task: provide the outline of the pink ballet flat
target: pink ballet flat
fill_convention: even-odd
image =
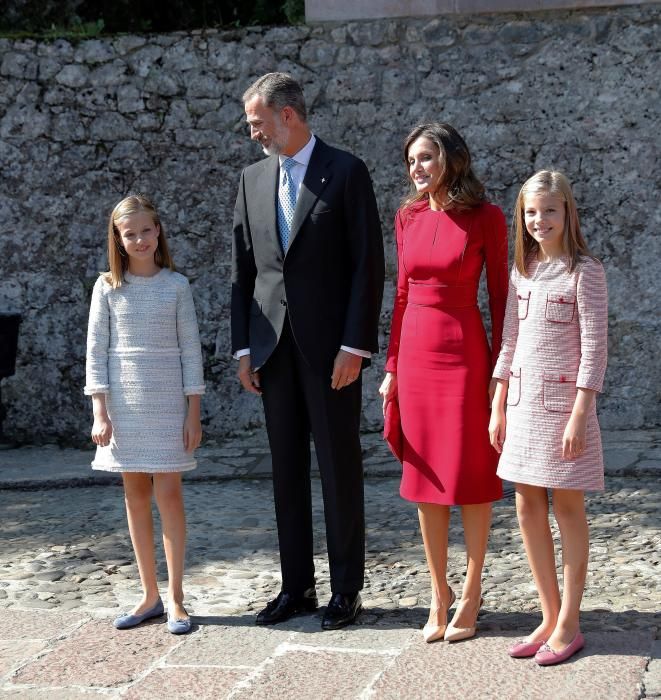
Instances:
[[[508,654],[514,658],[527,658],[535,656],[536,654],[545,643],[545,641],[543,640],[532,642],[528,642],[524,640],[518,640],[513,646],[508,649]]]
[[[583,648],[585,643],[584,636],[579,631],[575,638],[561,651],[557,652],[552,649],[548,644],[544,644],[535,655],[535,660],[538,665],[543,666],[555,665],[563,662],[567,660]]]

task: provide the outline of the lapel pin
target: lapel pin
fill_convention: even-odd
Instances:
[[[323,177],[322,176],[321,181],[322,184],[325,183],[326,179],[327,178]]]

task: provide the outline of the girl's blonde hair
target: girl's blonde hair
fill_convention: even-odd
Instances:
[[[110,216],[108,226],[108,257],[110,270],[104,276],[107,282],[114,288],[120,287],[125,280],[124,276],[128,266],[128,257],[122,245],[119,231],[117,225],[120,220],[126,217],[140,212],[144,212],[150,215],[155,225],[159,227],[160,231],[157,241],[157,249],[154,255],[155,263],[162,268],[166,267],[174,271],[175,267],[168,247],[164,229],[157,212],[149,198],[140,194],[135,195],[129,195],[116,204]]]
[[[520,274],[527,278],[526,265],[532,255],[536,254],[539,249],[539,243],[528,233],[525,223],[525,197],[530,194],[539,193],[555,195],[564,201],[565,219],[562,244],[564,253],[569,258],[569,272],[573,271],[582,256],[593,257],[581,232],[578,214],[570,183],[564,174],[558,171],[543,170],[536,173],[523,184],[516,201],[512,228],[515,239],[515,265]]]
[[[467,144],[454,127],[446,123],[428,123],[416,126],[405,139],[403,149],[403,160],[409,174],[408,152],[411,146],[418,138],[426,138],[434,143],[439,152],[439,158],[443,173],[440,186],[446,189],[448,202],[458,209],[472,208],[482,203],[485,199],[485,191],[484,187],[473,171],[471,157]],[[402,209],[430,196],[426,193],[418,193],[409,176],[410,190],[401,203]]]

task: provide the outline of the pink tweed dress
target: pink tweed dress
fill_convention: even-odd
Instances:
[[[590,258],[583,258],[570,274],[566,258],[544,263],[531,259],[526,269],[530,276],[524,277],[513,267],[505,315],[502,345],[493,377],[509,380],[506,435],[497,473],[502,479],[542,487],[598,491],[604,489],[604,472],[601,439],[594,401],[588,419],[585,452],[577,459],[567,460],[562,458],[562,437],[573,407],[578,387],[601,391],[607,362],[607,290],[603,265]]]

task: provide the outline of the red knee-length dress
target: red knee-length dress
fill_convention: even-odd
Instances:
[[[490,413],[488,391],[491,372],[499,353],[508,287],[507,230],[504,215],[498,207],[487,202],[468,210],[433,211],[426,200],[397,211],[395,220],[398,260],[398,280],[385,370],[397,373],[398,396],[403,436],[403,472],[400,493],[406,500],[447,505],[461,505],[491,502],[502,497],[502,484],[496,474],[498,455],[489,443],[488,426]],[[477,301],[479,279],[485,265],[492,326],[492,341],[490,350]]]

